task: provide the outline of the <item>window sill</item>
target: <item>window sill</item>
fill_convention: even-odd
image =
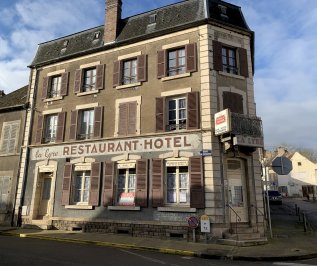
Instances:
[[[88,210],[92,210],[93,208],[93,206],[89,205],[67,205],[66,204],[65,209],[79,209]]]
[[[196,212],[196,208],[184,207],[159,207],[158,206],[157,211],[162,212],[179,212],[194,213]]]
[[[245,77],[243,76],[232,74],[221,71],[219,71],[219,74],[225,76],[239,79],[244,80],[245,80]]]
[[[107,206],[108,210],[117,211],[140,211],[141,208],[138,206],[108,206],[108,208]]]
[[[139,82],[135,83],[127,84],[114,87],[118,90],[121,89],[123,89],[133,87],[141,86],[141,82]]]
[[[180,74],[178,75],[165,77],[160,80],[164,82],[165,81],[176,79],[187,77],[188,77],[192,74],[190,73],[183,73],[185,74]]]
[[[83,96],[88,95],[95,94],[99,93],[99,90],[93,90],[85,92],[80,92],[75,95],[77,96]]]
[[[16,156],[20,154],[18,153],[8,153],[6,154],[0,154],[0,157],[12,156]]]
[[[57,96],[59,97],[48,98],[43,100],[44,103],[49,102],[61,100],[63,99],[63,96]]]

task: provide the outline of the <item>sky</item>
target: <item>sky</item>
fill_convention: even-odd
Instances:
[[[300,148],[317,150],[317,4],[317,0],[227,0],[227,2],[240,6],[249,26],[255,33],[255,73],[254,77],[255,99],[257,107],[257,115],[262,118],[264,131],[265,147],[271,150],[278,146],[285,145],[292,149]],[[32,61],[39,43],[98,26],[104,24],[104,0],[0,0],[0,89],[8,93],[27,84],[29,79],[29,71],[27,67]],[[127,17],[166,5],[182,1],[178,0],[123,0],[123,17]]]

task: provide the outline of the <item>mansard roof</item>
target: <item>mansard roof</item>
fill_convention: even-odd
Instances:
[[[4,96],[0,97],[0,111],[3,111],[8,109],[12,109],[21,108],[25,106],[27,102],[27,99],[28,85],[25,86],[10,93]]]
[[[250,32],[253,39],[253,33],[248,26],[239,7],[220,0],[187,0],[173,4],[120,20],[118,37],[114,43],[104,45],[103,39],[104,29],[104,25],[40,44],[34,59],[30,67],[35,67],[52,63],[93,52],[101,51],[118,46],[154,37],[207,23],[218,23],[249,32]]]

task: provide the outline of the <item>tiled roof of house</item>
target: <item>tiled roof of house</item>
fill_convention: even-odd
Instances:
[[[14,108],[17,107],[21,107],[25,105],[27,101],[27,97],[28,85],[25,86],[10,93],[4,96],[0,97],[0,111],[6,109]]]
[[[240,7],[218,0],[186,0],[181,2],[163,7],[140,14],[126,18],[121,20],[119,27],[120,31],[115,43],[104,45],[103,39],[104,31],[104,25],[40,44],[35,57],[30,67],[43,65],[63,60],[95,51],[104,50],[131,42],[147,39],[167,33],[173,32],[191,27],[195,25],[200,25],[207,22],[207,20],[236,27],[251,32],[243,17]],[[150,23],[151,15],[156,15],[156,23]]]

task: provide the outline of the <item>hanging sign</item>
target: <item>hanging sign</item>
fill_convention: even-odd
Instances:
[[[201,232],[210,233],[210,221],[208,216],[206,215],[202,215],[200,218]]]

